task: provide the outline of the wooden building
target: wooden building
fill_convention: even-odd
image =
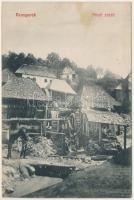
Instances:
[[[76,74],[74,70],[69,66],[66,66],[62,71],[60,75],[60,78],[67,81],[71,81],[71,82],[75,80],[76,78]]]
[[[100,143],[105,136],[105,128],[110,135],[111,133],[111,136],[116,137],[116,135],[121,134],[122,130],[124,134],[124,146],[126,149],[126,124],[124,120],[119,114],[114,111],[116,111],[116,107],[120,106],[120,103],[118,102],[106,92],[99,86],[95,84],[91,84],[90,86],[84,86],[82,92],[81,98],[82,102],[83,123],[83,127],[82,132],[88,139],[92,139],[95,140]]]
[[[8,135],[9,133],[9,128],[12,129],[16,129],[16,126],[22,126],[31,127],[31,131],[36,132],[40,131],[39,123],[35,123],[27,121],[25,124],[24,120],[20,121],[18,120],[21,119],[30,119],[36,118],[34,119],[46,118],[47,114],[47,109],[48,101],[45,94],[39,87],[36,83],[30,79],[26,78],[22,78],[14,77],[12,79],[8,80],[8,81],[2,88],[2,110],[3,128],[2,126],[3,132],[3,138],[5,138],[7,133]],[[11,123],[8,123],[8,119],[19,119],[16,121],[12,120]]]
[[[6,113],[5,111],[3,117],[8,118],[18,117],[31,118],[35,117],[39,114],[38,111],[42,110],[42,114],[41,112],[42,117],[44,117],[46,113],[46,108],[47,98],[45,94],[39,87],[36,83],[30,79],[26,78],[21,78],[15,77],[11,79],[2,87],[2,102],[3,106],[7,111]]]
[[[82,92],[81,93],[81,97],[82,107],[90,110],[91,109],[102,110],[106,111],[109,110],[115,110],[116,108],[121,106],[121,103],[117,101],[110,95],[100,86],[96,84],[91,82],[91,83],[92,84],[83,86]]]
[[[33,80],[38,84],[40,88],[46,88],[46,86],[52,82],[52,80],[56,79],[56,75],[54,74],[53,70],[48,68],[49,67],[37,65],[22,65],[15,73],[17,76],[25,78],[29,78]]]
[[[109,128],[111,131],[111,135],[115,136],[119,134],[117,133],[122,130],[123,126],[127,125],[126,124],[124,120],[118,113],[114,113],[109,111],[104,111],[88,110],[83,110],[83,114],[84,113],[86,118],[84,118],[88,121],[87,124],[87,129],[85,129],[85,134],[91,138],[99,141],[100,142],[103,137],[103,130],[105,127],[108,131]]]
[[[48,94],[50,99],[53,99],[51,100],[56,101],[59,106],[60,107],[64,107],[68,106],[71,102],[73,99],[75,95],[76,97],[76,93],[71,87],[65,80],[55,79],[47,86],[46,90],[46,94]]]

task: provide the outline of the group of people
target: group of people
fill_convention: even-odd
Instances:
[[[19,139],[20,137],[21,141],[21,145],[20,158],[25,158],[26,156],[27,146],[29,138],[29,135],[27,129],[24,127],[19,128],[18,130],[14,131],[11,133],[10,132],[8,143],[8,151],[7,158],[10,159],[12,158],[12,149],[13,145],[17,139]]]
[[[68,116],[65,124],[63,124],[61,132],[65,133],[65,147],[66,151],[77,151],[77,150],[79,147],[79,137],[81,126],[81,114],[79,109],[77,109],[73,112],[70,112],[72,113]],[[20,158],[24,158],[26,157],[27,149],[27,145],[29,140],[29,136],[28,131],[25,127],[22,127],[18,129],[11,132],[10,132],[9,136],[8,147],[8,152],[7,157],[9,160],[12,156],[12,152],[13,144],[19,139],[20,139],[21,147],[20,154]],[[51,124],[47,124],[47,129],[51,129]]]

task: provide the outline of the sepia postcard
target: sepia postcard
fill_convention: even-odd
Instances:
[[[132,198],[132,65],[132,26],[132,2],[125,1],[121,2],[108,1],[102,2],[78,2],[74,1],[58,2],[19,1],[15,2],[11,1],[3,1],[1,4],[1,27],[2,41],[1,54],[2,65],[1,69],[2,75],[1,85],[2,93],[2,115],[1,119],[2,123],[1,140],[2,158],[2,198],[44,198]]]

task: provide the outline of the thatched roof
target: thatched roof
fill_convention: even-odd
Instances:
[[[115,113],[108,111],[98,111],[90,109],[91,110],[83,110],[83,113],[85,113],[87,117],[89,122],[93,122],[105,124],[111,124],[120,125],[124,125],[126,124],[124,119],[117,113]]]
[[[76,93],[66,81],[58,79],[54,79],[54,81],[53,79],[51,83],[47,88],[53,91],[59,92],[63,93],[68,94],[76,95]]]
[[[81,94],[82,107],[87,108],[99,108],[106,109],[111,108],[111,109],[115,106],[120,106],[120,103],[118,102],[111,96],[101,87],[93,83],[93,84],[86,86],[84,86]]]
[[[34,81],[28,78],[21,78],[15,77],[11,79],[2,87],[2,97],[5,98],[21,99],[30,100],[38,100],[42,101],[47,100],[45,94]]]
[[[23,74],[36,76],[45,77],[56,78],[56,76],[53,71],[53,70],[46,67],[47,66],[35,65],[23,65],[14,73],[19,74]]]

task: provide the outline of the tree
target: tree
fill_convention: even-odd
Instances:
[[[106,91],[112,95],[113,90],[115,89],[117,85],[121,82],[121,79],[117,77],[117,75],[109,71],[106,71],[104,77],[103,78],[98,80],[98,84],[102,86]]]
[[[26,65],[33,64],[37,64],[37,60],[34,56],[34,55],[29,53],[27,56],[23,53],[22,52],[18,54],[14,52],[9,52],[8,55],[3,55],[2,58],[2,66],[3,68],[7,68],[14,73],[18,68],[24,64],[28,64]]]
[[[71,66],[71,63],[69,59],[67,58],[63,58],[61,62],[61,67],[64,68],[68,66],[72,67]]]
[[[51,68],[57,68],[55,67],[60,66],[61,59],[57,53],[51,52],[53,53],[48,54],[47,58],[46,59],[47,66]]]
[[[2,69],[9,67],[8,66],[8,57],[5,53],[3,56],[2,54]]]
[[[95,69],[97,70],[96,71],[97,79],[99,79],[103,78],[104,74],[104,70],[100,67],[99,67]]]
[[[90,78],[95,79],[97,78],[96,70],[92,67],[94,66],[90,65],[87,67],[87,71],[88,77],[92,77]]]
[[[41,59],[43,58],[38,58],[37,61],[39,65],[47,66],[47,64],[46,60]]]
[[[57,77],[58,78],[60,74],[61,63],[61,59],[59,55],[56,53],[53,52],[49,54],[48,55],[46,59],[47,68],[48,67],[54,69],[56,71]]]
[[[31,64],[35,65],[37,62],[37,61],[33,54],[28,53],[28,54],[25,59],[25,64],[30,65]]]
[[[20,52],[20,55],[17,54],[13,52],[9,52],[9,54],[7,55],[3,55],[2,58],[2,63],[3,67],[5,67],[9,69],[10,71],[15,72],[21,65],[21,59],[20,59],[22,55]]]

